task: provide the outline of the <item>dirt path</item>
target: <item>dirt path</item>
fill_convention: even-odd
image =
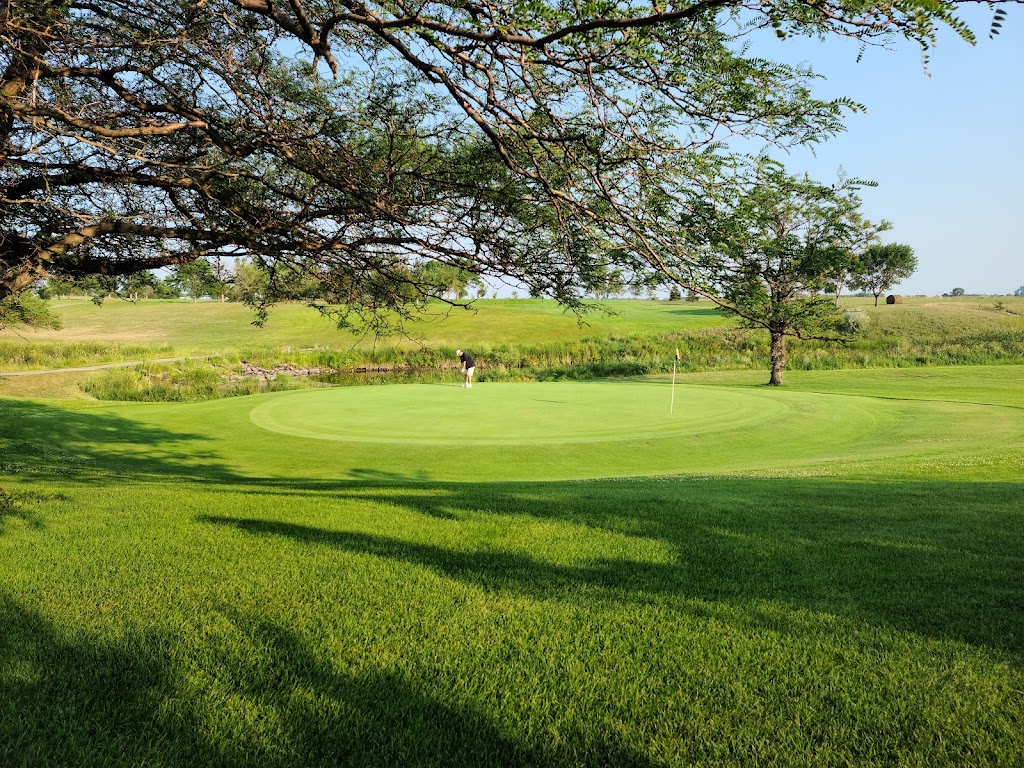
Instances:
[[[159,363],[179,361],[190,358],[184,357],[172,357],[170,358],[162,358],[143,361],[129,361],[94,365],[90,366],[76,367],[55,369],[33,370],[10,372],[0,372],[0,378],[7,378],[37,375],[66,373],[71,372],[81,372],[105,369],[119,367],[125,367],[141,365],[145,363]]]

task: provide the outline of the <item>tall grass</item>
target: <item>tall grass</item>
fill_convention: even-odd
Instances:
[[[459,364],[453,347],[443,346],[408,349],[387,346],[365,350],[299,349],[291,347],[247,349],[209,361],[188,361],[105,372],[87,381],[82,389],[100,400],[188,401],[307,386],[314,382],[300,377],[238,379],[243,361],[268,369],[279,363],[323,371],[325,375],[315,380],[344,385],[434,381],[450,379]],[[676,368],[681,373],[735,370],[767,370],[769,363],[768,337],[764,331],[723,328],[599,337],[535,344],[478,344],[471,349],[478,362],[478,381],[521,381],[636,376],[671,372],[677,348],[682,356]],[[1024,321],[1017,321],[1018,328],[982,320],[962,323],[963,317],[922,318],[907,314],[858,324],[861,335],[845,343],[789,340],[789,370],[824,370],[929,366],[1017,364],[1024,362]]]
[[[292,389],[312,383],[288,376],[266,377],[239,377],[230,373],[231,369],[207,362],[183,361],[175,364],[152,364],[131,368],[115,368],[91,377],[81,384],[83,391],[99,400],[146,402],[187,402]]]
[[[766,369],[769,364],[768,335],[762,331],[719,328],[691,331],[596,337],[532,345],[480,343],[471,349],[478,362],[481,380],[549,376],[556,372],[567,377],[663,373],[672,370],[676,349],[680,351],[679,371],[693,371]],[[939,326],[927,334],[884,325],[868,326],[862,335],[842,343],[789,339],[789,366],[794,369],[815,370],[932,365],[986,365],[1024,362],[1024,322],[1019,329]],[[311,352],[264,351],[260,358],[333,369],[362,367],[451,369],[459,367],[453,347],[422,348],[412,351],[386,347],[371,351],[338,353],[327,350]]]
[[[931,365],[985,365],[1024,362],[1024,315],[984,304],[923,306],[905,306],[854,309],[837,335],[847,337],[841,342],[789,339],[789,367],[806,370]],[[608,334],[536,343],[504,343],[485,339],[470,347],[479,364],[481,377],[490,379],[549,376],[559,372],[569,378],[584,375],[633,375],[671,371],[677,347],[682,355],[678,367],[682,371],[766,369],[770,363],[767,332],[726,327],[715,327],[623,334]],[[458,367],[454,346],[438,345],[411,349],[389,346],[340,352],[328,349],[259,351],[264,359],[335,369],[364,366],[448,369]]]
[[[176,354],[175,347],[168,345],[124,344],[99,341],[79,341],[48,343],[40,343],[27,340],[0,339],[0,370],[52,369],[83,366],[113,362],[121,362],[156,357],[170,357]]]

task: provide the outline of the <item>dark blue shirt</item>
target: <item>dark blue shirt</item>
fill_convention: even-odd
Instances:
[[[468,352],[464,352],[459,356],[462,363],[465,368],[470,368],[475,367],[475,359]]]

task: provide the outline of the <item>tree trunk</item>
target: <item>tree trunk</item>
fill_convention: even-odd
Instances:
[[[878,307],[878,302],[880,294],[880,291],[879,293],[875,293],[874,296],[875,301],[874,302],[874,306]]]
[[[786,360],[785,335],[775,331],[770,331],[771,335],[770,349],[771,365],[771,377],[768,385],[777,386],[783,386],[783,371]]]

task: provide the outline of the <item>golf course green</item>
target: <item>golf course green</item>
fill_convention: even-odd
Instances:
[[[138,459],[147,453],[148,432],[179,434],[199,463],[208,456],[240,476],[351,478],[368,471],[435,481],[569,480],[586,478],[757,472],[867,472],[883,466],[894,472],[893,457],[904,470],[929,464],[959,466],[966,456],[988,456],[994,447],[1024,444],[1024,424],[1019,406],[943,400],[904,399],[765,388],[684,384],[677,387],[673,405],[670,382],[664,380],[477,384],[471,389],[441,384],[311,389],[197,403],[89,406],[84,412],[123,420],[122,444],[107,446],[108,455]]]
[[[686,414],[681,401],[678,414],[664,399],[667,389],[632,383],[596,382],[592,383],[501,384],[477,385],[471,393],[458,386],[424,385],[308,391],[277,396],[251,409],[250,416],[256,425],[278,432],[317,439],[405,444],[515,445],[562,444],[585,442],[639,440],[742,428],[782,415],[786,406],[766,399],[730,391],[700,388],[689,393]]]

